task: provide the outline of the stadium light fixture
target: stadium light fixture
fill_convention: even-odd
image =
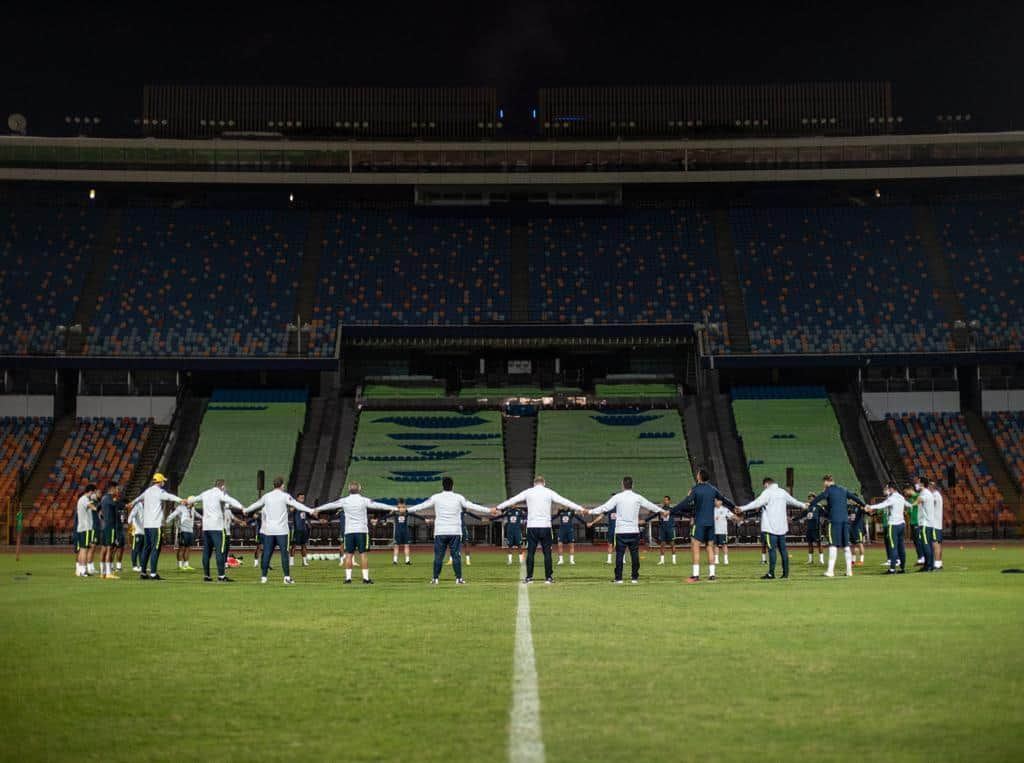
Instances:
[[[88,195],[90,200],[95,200],[96,196],[96,192],[95,188],[91,188],[89,191]]]
[[[294,193],[289,193],[289,202],[292,203],[294,202]]]
[[[880,198],[881,197],[881,193],[880,188],[875,187],[874,191],[874,195],[876,199]]]

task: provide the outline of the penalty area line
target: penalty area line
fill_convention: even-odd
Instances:
[[[541,725],[540,701],[535,657],[532,635],[530,615],[529,585],[520,585],[518,596],[513,672],[513,694],[510,718],[509,763],[543,763],[545,756]]]

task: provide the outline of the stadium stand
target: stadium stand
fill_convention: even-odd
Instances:
[[[1024,492],[1024,412],[993,412],[986,415],[986,422],[999,448],[1012,476]]]
[[[359,209],[338,212],[327,224],[312,324],[312,345],[314,355],[329,355],[333,350],[337,326],[344,323],[382,325],[396,324],[465,325],[507,320],[510,312],[509,219],[501,218],[425,217],[401,210],[381,211]]]
[[[595,395],[599,398],[622,397],[634,398],[651,397],[674,397],[678,395],[678,389],[676,385],[672,384],[646,383],[631,383],[611,384],[597,383],[595,387]]]
[[[1004,499],[985,465],[962,414],[954,413],[905,413],[898,417],[887,415],[887,425],[906,468],[911,475],[923,475],[945,484],[947,465],[955,465],[958,478],[956,488],[944,488],[945,504],[944,520],[947,525],[952,521],[966,525],[990,525],[994,518],[1012,518]]]
[[[822,207],[814,208],[736,208],[729,212],[753,352],[780,353],[944,351],[950,348],[950,326],[933,292],[924,252],[916,234],[912,210],[905,208]]]
[[[985,347],[1018,350],[1024,349],[1024,203],[958,202],[933,208],[942,241],[957,284],[957,294],[969,319],[979,319]]]
[[[506,398],[531,398],[550,397],[554,395],[554,389],[545,390],[539,387],[519,386],[509,386],[507,387],[471,387],[461,389],[458,393],[458,398],[477,399],[486,398],[492,400]]]
[[[445,388],[443,384],[437,385],[412,385],[408,386],[381,384],[368,384],[363,387],[362,396],[369,399],[385,398],[418,399],[436,399],[445,397]]]
[[[475,502],[490,506],[503,498],[505,493],[505,476],[501,416],[498,411],[480,411],[469,413],[398,411],[385,413],[364,411],[360,416],[346,481],[360,481],[365,495],[394,504],[399,499],[417,501],[439,491],[442,476],[451,476],[455,481],[455,490]]]
[[[95,418],[78,418],[55,463],[35,504],[35,511],[26,518],[26,527],[38,529],[53,528],[59,532],[71,530],[75,519],[74,513],[76,501],[88,483],[94,483],[102,487],[113,481],[125,487],[130,480],[141,455],[152,426],[152,420]]]
[[[201,422],[198,442],[177,494],[183,497],[197,494],[210,487],[216,479],[225,479],[228,493],[247,506],[257,499],[257,471],[265,470],[265,490],[271,490],[274,477],[282,476],[287,480],[293,465],[298,437],[304,426],[308,393],[302,390],[216,390],[212,395]]]
[[[680,417],[676,411],[635,411],[630,409],[613,411],[540,411],[538,421],[536,471],[547,479],[549,486],[571,500],[591,506],[603,503],[611,494],[621,489],[620,481],[623,476],[633,476],[636,491],[658,504],[666,493],[680,501],[693,485],[691,465]]]
[[[58,325],[69,325],[74,317],[78,299],[90,268],[92,259],[91,249],[96,243],[102,228],[102,217],[97,211],[71,207],[55,208],[38,208],[20,207],[0,210],[0,354],[53,353],[65,349],[55,330]]]
[[[623,217],[579,217],[535,219],[528,222],[528,242],[530,254],[530,318],[558,323],[663,323],[701,321],[705,310],[710,312],[712,320],[724,324],[725,309],[716,267],[713,223],[698,210],[636,210]]]
[[[308,222],[305,213],[203,209],[131,209],[124,212],[112,263],[96,307],[96,318],[88,336],[87,353],[94,355],[236,355],[255,356],[284,354],[287,348],[286,323],[294,320],[302,251]]]
[[[0,417],[0,507],[15,497],[21,482],[32,470],[42,452],[53,423],[52,418],[22,417]]]
[[[754,493],[759,495],[763,478],[769,476],[785,487],[787,467],[794,468],[794,497],[803,501],[809,492],[821,492],[823,475],[830,472],[838,483],[859,493],[861,486],[842,441],[840,427],[834,410],[824,387],[778,386],[734,387],[731,396],[736,428],[742,440]]]

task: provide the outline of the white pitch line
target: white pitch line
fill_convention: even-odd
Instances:
[[[513,697],[510,719],[509,763],[542,763],[546,760],[542,734],[539,691],[530,619],[529,585],[520,585],[518,597],[514,658]]]

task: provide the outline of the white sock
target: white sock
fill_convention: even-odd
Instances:
[[[116,565],[116,570],[118,571],[122,571],[123,567],[122,566],[122,562],[117,562]]]
[[[675,553],[673,553],[671,557],[671,560],[672,564],[676,564],[677,561]]]
[[[659,561],[659,563],[664,563],[665,559],[665,555],[664,554],[660,554]]]
[[[75,562],[75,569],[76,575],[79,575],[83,574],[85,570],[83,565],[79,563]]]
[[[87,571],[93,575],[96,571],[95,565],[93,562],[89,562],[87,566]]]
[[[178,561],[178,566],[179,568],[183,568],[185,563],[181,560]]]
[[[363,568],[362,571],[362,576],[363,580],[369,580],[369,572],[368,568]]]
[[[471,556],[468,552],[465,556],[465,559],[467,563],[469,563],[471,559]]]
[[[718,564],[719,562],[719,555],[716,553],[714,556],[714,564]]]
[[[762,553],[761,556],[761,562],[765,562],[767,560],[767,556],[766,553]]]
[[[944,563],[940,560],[938,560],[934,563],[936,568],[942,568],[943,564]]]
[[[405,555],[405,560],[406,562],[410,562],[411,561],[409,553]]]
[[[558,561],[559,563],[563,563],[564,561],[563,555],[559,553],[558,557]]]
[[[837,548],[833,546],[829,546],[828,573],[834,573],[834,570],[838,552]]]
[[[853,554],[849,547],[844,547],[844,556],[846,571],[848,574],[852,573]]]
[[[351,580],[352,578],[352,569],[350,568],[346,568],[345,571],[345,579],[347,580]]]
[[[290,555],[289,558],[289,565],[292,566],[295,564],[294,557],[295,556]]]
[[[396,563],[397,563],[398,559],[398,553],[396,550],[393,554],[393,562]]]
[[[715,574],[716,564],[710,564],[709,567],[709,576],[714,576]]]
[[[729,564],[729,558],[728,554],[725,554],[724,557],[724,564],[727,565]]]
[[[520,564],[525,562],[525,552],[520,552],[519,557]]]
[[[819,552],[819,563],[824,563],[824,556],[823,552]]]
[[[692,566],[692,571],[693,577],[699,577],[700,564],[695,564],[693,565]]]
[[[813,553],[809,553],[808,556],[808,562],[809,564],[813,562]]]
[[[606,564],[607,563],[611,563],[612,559],[612,555],[610,552],[607,556]]]
[[[860,554],[859,557],[859,561],[863,563],[865,560],[865,556],[864,554]]]
[[[574,564],[574,554],[570,554],[570,564]]]
[[[509,553],[508,556],[508,563],[511,564],[513,560],[513,554]]]

